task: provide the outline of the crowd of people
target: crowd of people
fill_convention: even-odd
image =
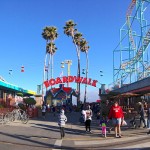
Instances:
[[[124,119],[124,114],[123,110],[121,106],[119,106],[118,101],[113,101],[113,103],[109,101],[106,101],[105,105],[103,107],[98,104],[94,105],[86,104],[88,105],[81,105],[80,110],[81,108],[81,116],[79,120],[79,121],[85,125],[85,132],[88,133],[92,133],[91,128],[91,126],[92,118],[96,116],[96,119],[99,120],[99,125],[101,128],[101,130],[102,136],[106,137],[106,130],[108,127],[108,132],[109,132],[113,129],[114,129],[115,135],[113,135],[117,138],[121,138],[122,137],[121,130],[121,126],[123,125],[127,125],[126,121]],[[51,107],[51,113],[52,111],[54,116],[55,116],[57,111],[59,114],[58,121],[58,125],[60,128],[60,132],[61,138],[64,138],[65,136],[65,127],[67,120],[67,118],[65,114],[66,108],[67,107],[60,107],[58,112],[56,109],[56,107]],[[138,104],[138,109],[137,113],[139,114],[140,118],[139,126],[137,127],[141,127],[143,121],[144,126],[142,127],[144,128],[150,128],[150,108],[147,108],[147,121],[146,123],[145,117],[145,113],[144,106],[141,101]],[[42,115],[44,119],[47,110],[47,106],[43,104],[42,109]],[[149,132],[146,134],[150,134],[150,129]],[[72,111],[73,110],[69,111],[72,112]]]

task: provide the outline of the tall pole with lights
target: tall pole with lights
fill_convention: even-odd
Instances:
[[[100,80],[101,87],[99,89],[99,95],[100,101],[101,99],[102,89],[102,85],[103,85]],[[102,116],[102,109],[103,105],[102,107],[102,102],[101,100],[100,102],[100,113]],[[100,70],[100,77],[103,77],[103,72],[104,71]]]
[[[64,64],[67,64],[67,76],[70,76],[70,68],[72,64],[72,60],[66,60],[63,62],[61,62],[61,68],[64,68],[65,67]],[[67,82],[67,87],[69,87],[69,82]]]
[[[70,67],[72,64],[72,60],[65,60],[65,65],[66,63],[68,67],[67,68],[67,76],[70,76]],[[69,87],[69,80],[67,83],[67,87]]]

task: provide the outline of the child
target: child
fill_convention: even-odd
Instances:
[[[67,118],[64,113],[64,112],[63,108],[60,112],[58,123],[58,124],[60,128],[61,139],[65,137],[65,133],[64,128],[67,121]]]
[[[100,121],[100,125],[102,128],[102,137],[103,135],[106,139],[106,124],[107,122],[105,117],[103,116],[101,120]]]

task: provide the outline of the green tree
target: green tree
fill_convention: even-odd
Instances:
[[[25,104],[31,105],[35,105],[36,103],[35,99],[33,98],[24,98],[23,100]]]
[[[46,64],[47,54],[50,54],[50,57],[48,59],[47,74],[49,73],[50,63],[51,65],[51,78],[53,78],[53,59],[54,53],[55,53],[57,49],[54,43],[54,42],[57,38],[58,37],[57,28],[52,26],[53,27],[49,26],[51,27],[45,27],[43,30],[42,35],[43,37],[46,41],[46,54],[44,64],[44,71],[45,73]]]

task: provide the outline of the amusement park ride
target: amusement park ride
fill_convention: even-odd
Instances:
[[[140,80],[146,78],[150,76],[150,47],[149,48],[150,42],[150,20],[145,19],[149,17],[150,9],[147,8],[150,7],[150,0],[132,0],[132,1],[127,10],[126,16],[126,20],[125,24],[121,27],[120,32],[120,41],[116,48],[114,49],[113,54],[113,86],[121,87],[127,84],[129,84]]]

